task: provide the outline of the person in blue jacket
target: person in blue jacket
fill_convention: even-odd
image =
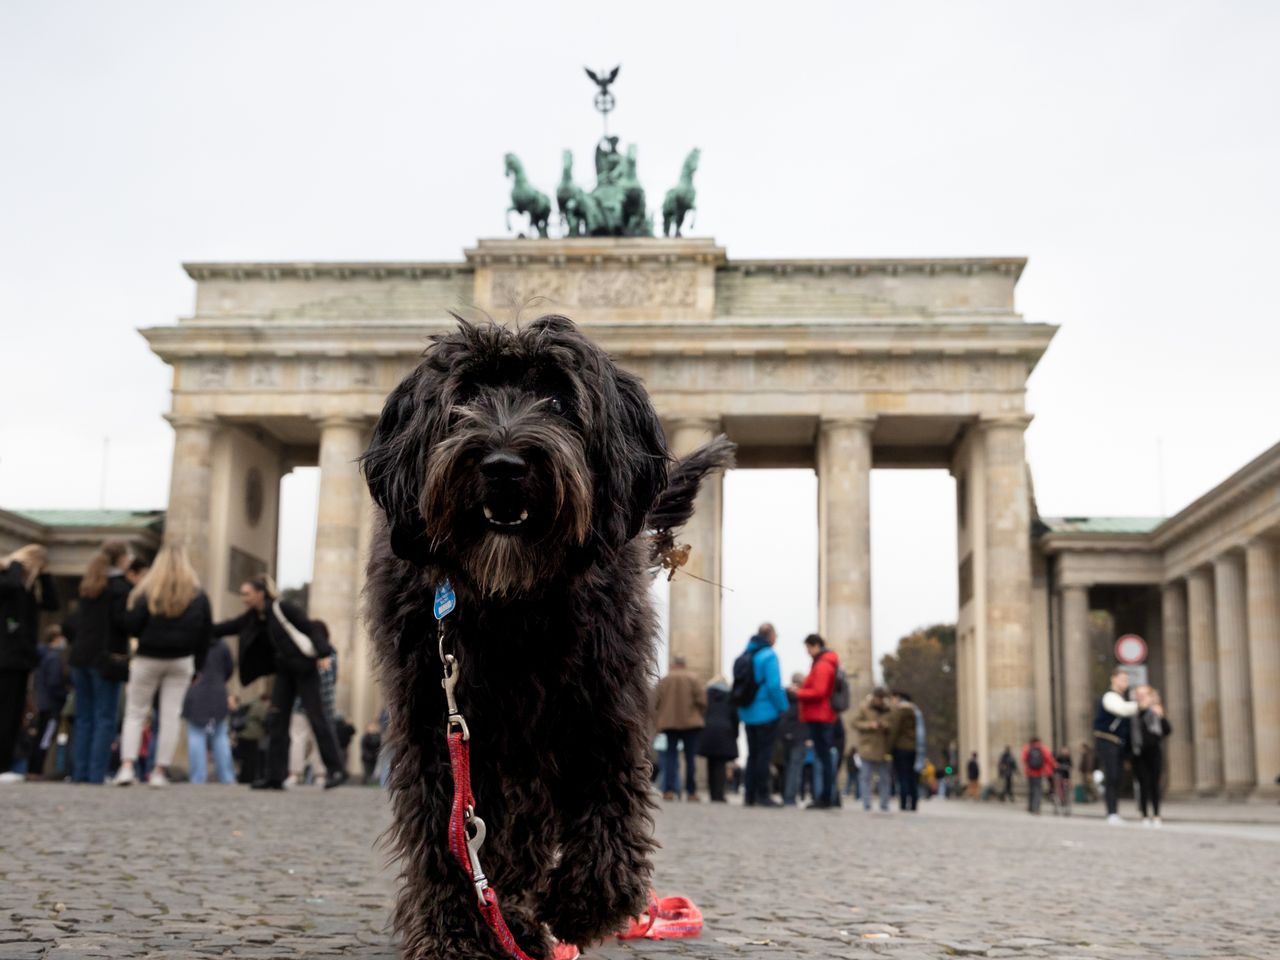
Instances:
[[[756,694],[750,705],[740,708],[739,715],[746,731],[748,754],[744,778],[745,790],[745,805],[750,806],[773,807],[781,805],[771,797],[771,761],[774,742],[780,717],[788,711],[789,702],[781,681],[779,660],[773,648],[778,638],[772,623],[763,623],[749,642],[744,655],[750,655],[757,687]]]

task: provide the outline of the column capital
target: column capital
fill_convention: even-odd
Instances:
[[[669,430],[673,433],[680,430],[700,430],[712,432],[719,432],[722,428],[722,419],[717,416],[702,417],[689,415],[670,418],[667,422]]]
[[[322,431],[332,428],[347,428],[362,429],[370,423],[370,418],[359,414],[328,414],[312,418],[320,427]]]
[[[1223,550],[1212,558],[1210,562],[1210,568],[1213,570],[1230,565],[1237,567],[1240,565],[1243,559],[1244,549],[1243,545],[1234,545]]]
[[[1246,551],[1253,551],[1264,550],[1268,551],[1275,550],[1280,543],[1271,531],[1265,531],[1260,533],[1256,534],[1245,541],[1244,546]]]
[[[871,432],[874,428],[878,418],[874,415],[850,415],[848,416],[821,417],[819,421],[819,431],[823,433],[839,429],[852,429]]]
[[[212,429],[217,426],[217,420],[212,414],[198,413],[168,413],[163,416],[171,425],[174,430],[197,428]]]
[[[978,429],[985,431],[1001,428],[1008,428],[1024,430],[1030,425],[1034,418],[1030,413],[1007,413],[980,417],[977,423]]]

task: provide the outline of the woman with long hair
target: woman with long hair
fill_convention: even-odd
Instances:
[[[1135,690],[1135,698],[1140,712],[1132,720],[1131,742],[1134,756],[1133,767],[1139,790],[1139,803],[1144,827],[1161,827],[1160,804],[1160,790],[1163,767],[1163,743],[1173,730],[1165,717],[1160,693],[1151,685],[1142,685]]]
[[[47,550],[39,544],[27,544],[0,560],[0,775],[11,772],[14,749],[21,728],[30,674],[38,661],[39,616],[41,611],[56,611],[60,605],[52,576],[47,572],[48,558]]]
[[[79,587],[79,607],[63,627],[71,645],[69,664],[75,699],[75,715],[72,770],[74,782],[101,784],[106,778],[112,743],[115,738],[120,686],[128,675],[129,635],[123,621],[129,586],[124,572],[131,559],[129,547],[123,540],[106,541],[89,563]]]
[[[284,789],[288,763],[290,714],[296,697],[300,699],[327,771],[325,789],[342,785],[348,778],[333,728],[324,714],[319,670],[327,667],[332,651],[324,623],[311,620],[297,607],[280,599],[271,578],[265,575],[242,582],[239,592],[246,609],[241,616],[214,625],[214,636],[239,635],[239,675],[244,686],[263,676],[275,674],[267,720],[269,750],[265,777],[252,783],[253,789]]]
[[[179,738],[180,718],[184,697],[196,670],[201,667],[208,649],[212,622],[210,605],[183,547],[170,544],[159,551],[150,569],[129,595],[126,622],[130,634],[138,638],[138,649],[131,665],[121,743],[121,765],[113,782],[122,787],[136,782],[135,770],[144,724],[158,689],[160,698],[159,733],[149,785],[158,787],[168,785],[168,769]]]

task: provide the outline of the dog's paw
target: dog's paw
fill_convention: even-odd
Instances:
[[[581,872],[560,870],[552,882],[550,892],[540,911],[543,920],[559,941],[584,947],[612,936],[625,928],[629,919],[643,913],[649,902],[649,883],[643,878],[630,875],[609,878],[600,874],[597,869],[589,868]]]

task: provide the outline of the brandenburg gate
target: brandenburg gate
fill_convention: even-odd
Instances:
[[[174,368],[172,411],[175,447],[166,536],[189,545],[220,616],[234,612],[239,578],[275,566],[280,478],[296,466],[319,464],[320,482],[311,614],[327,622],[340,655],[339,709],[360,728],[379,709],[358,612],[371,509],[356,463],[387,393],[419,358],[428,335],[451,325],[447,310],[484,311],[504,322],[552,311],[567,314],[646,383],[678,454],[723,431],[739,444],[738,466],[813,468],[819,477],[819,629],[839,653],[858,695],[872,686],[869,481],[872,467],[944,468],[956,478],[959,597],[958,662],[962,748],[978,750],[986,766],[1006,743],[1022,743],[1040,721],[1049,730],[1048,658],[1037,668],[1036,643],[1048,647],[1032,611],[1032,500],[1024,451],[1026,381],[1057,328],[1024,321],[1014,308],[1014,289],[1026,261],[1016,258],[850,260],[733,260],[710,238],[573,238],[556,240],[481,240],[456,263],[194,263],[185,268],[196,284],[195,312],[174,325],[143,330],[153,350]],[[670,591],[670,649],[706,677],[722,669],[719,588],[678,575]],[[690,573],[718,583],[721,558],[721,487],[713,483],[682,539],[693,545]]]

